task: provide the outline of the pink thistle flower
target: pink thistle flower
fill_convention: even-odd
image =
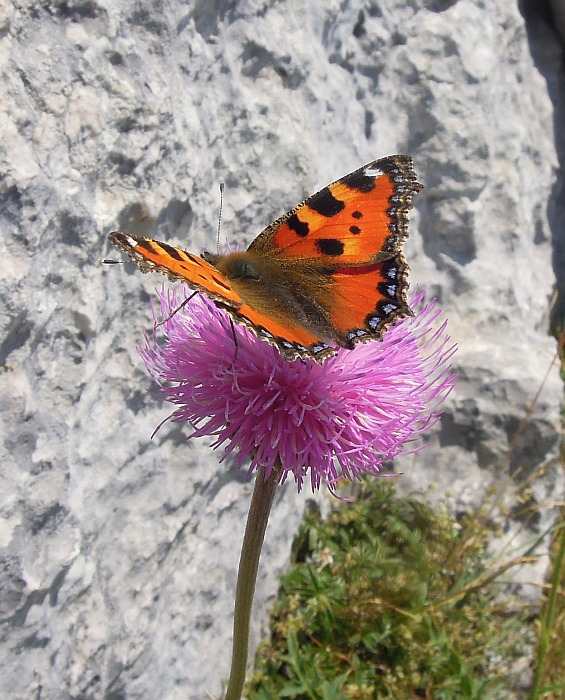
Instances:
[[[249,460],[248,475],[263,466],[267,480],[274,468],[280,468],[280,483],[292,474],[300,491],[307,476],[314,491],[323,481],[332,489],[341,478],[359,479],[363,473],[378,475],[383,463],[406,451],[406,445],[435,423],[441,414],[441,405],[455,384],[449,361],[455,350],[446,332],[447,322],[438,323],[441,311],[435,303],[424,304],[425,293],[416,293],[411,300],[416,316],[403,319],[387,330],[382,342],[368,342],[350,350],[341,349],[321,366],[313,360],[286,361],[276,348],[259,339],[245,326],[230,323],[229,315],[204,296],[198,294],[186,307],[174,312],[192,292],[179,285],[173,291],[164,289],[159,293],[163,338],[159,341],[157,331],[146,337],[138,349],[163,399],[178,406],[168,418],[176,422],[188,422],[194,431],[189,437],[216,436],[214,447],[224,446],[223,459],[232,455],[239,469]]]

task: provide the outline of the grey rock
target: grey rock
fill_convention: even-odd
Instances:
[[[512,492],[509,474],[546,472],[533,481],[532,506],[563,498],[563,478],[557,460],[561,383],[554,365],[518,443],[512,443],[555,354],[555,341],[547,335],[548,305],[555,280],[563,285],[563,260],[551,251],[562,250],[563,213],[557,167],[564,153],[561,48],[551,28],[535,15],[526,19],[506,0],[410,2],[314,2],[254,0],[203,2],[68,0],[64,2],[13,4],[0,8],[0,239],[2,248],[0,337],[2,618],[0,696],[12,698],[159,698],[163,700],[218,697],[229,670],[233,597],[239,552],[251,487],[243,475],[226,468],[204,440],[186,443],[186,431],[167,423],[151,441],[151,433],[169,411],[148,394],[149,381],[134,347],[143,329],[151,328],[149,302],[161,281],[129,267],[102,267],[108,231],[118,227],[200,250],[215,245],[219,180],[227,182],[222,234],[245,245],[268,223],[309,193],[374,158],[397,152],[411,152],[425,189],[417,198],[407,250],[413,280],[441,300],[459,349],[455,362],[460,379],[427,449],[397,461],[404,489],[435,487],[435,496],[457,510],[478,504],[486,486],[496,482]],[[307,496],[287,484],[276,499],[260,569],[253,634],[255,646]],[[548,507],[509,521],[509,537],[524,544],[553,521]],[[525,576],[540,580],[547,562]]]

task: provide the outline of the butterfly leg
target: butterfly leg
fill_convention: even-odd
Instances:
[[[234,355],[232,361],[229,366],[228,371],[232,369],[237,359],[238,349],[238,344],[237,337],[233,320],[229,315],[229,320],[231,328],[234,345]]]

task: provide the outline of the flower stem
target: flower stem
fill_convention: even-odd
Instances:
[[[239,566],[234,615],[234,626],[232,662],[225,700],[239,700],[242,694],[246,673],[248,650],[250,619],[260,555],[271,508],[278,483],[278,470],[274,470],[266,481],[262,468],[257,474],[246,525]]]

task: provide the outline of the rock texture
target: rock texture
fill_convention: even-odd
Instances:
[[[546,20],[505,0],[402,0],[288,1],[61,0],[3,5],[0,11],[0,199],[0,297],[1,523],[2,573],[0,596],[2,616],[0,696],[8,698],[140,698],[178,699],[218,697],[229,669],[232,608],[239,549],[251,486],[242,475],[223,467],[206,444],[187,443],[181,428],[167,425],[151,440],[151,433],[169,412],[147,392],[149,382],[134,346],[143,329],[151,328],[149,302],[159,281],[130,267],[102,267],[108,231],[117,227],[182,244],[196,251],[215,245],[219,180],[227,182],[223,234],[246,244],[262,227],[316,188],[377,157],[397,152],[411,152],[425,190],[418,195],[408,250],[413,280],[441,299],[460,349],[455,363],[461,379],[428,449],[398,461],[407,488],[435,484],[436,496],[458,508],[477,503],[486,485],[547,467],[533,482],[532,504],[560,498],[564,482],[555,460],[561,387],[554,366],[518,444],[512,442],[556,351],[547,332],[548,302],[553,289],[552,250],[564,250],[560,161],[563,157],[563,79],[560,44]],[[261,566],[254,637],[283,565],[306,498],[282,487],[274,509]],[[551,522],[552,512],[543,508],[534,523],[512,520],[508,531],[528,533]]]

